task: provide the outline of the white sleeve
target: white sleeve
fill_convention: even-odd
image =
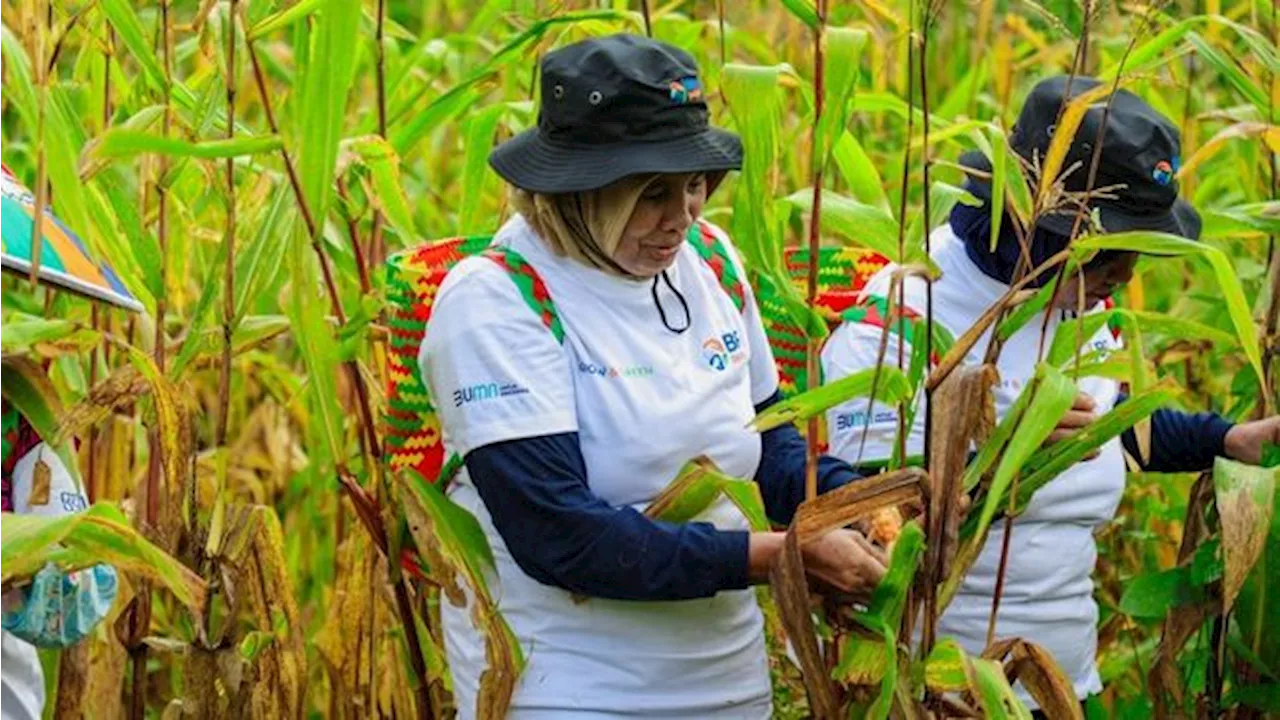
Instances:
[[[889,459],[892,455],[898,430],[898,407],[875,402],[868,419],[868,398],[858,397],[827,410],[826,417],[830,454],[853,464]],[[825,382],[829,384],[859,371],[876,367],[882,329],[871,325],[846,322],[831,335],[824,348],[821,356]],[[922,394],[918,399],[916,417],[907,439],[907,455],[922,453],[924,415]],[[891,334],[886,348],[884,366],[898,368],[898,338]],[[910,365],[911,344],[904,339],[902,361],[904,369]],[[866,439],[863,447],[864,427]]]
[[[565,350],[527,304],[507,271],[483,257],[462,261],[446,278],[437,296],[418,361],[441,420],[445,441],[460,456],[489,443],[578,430],[572,376]]]
[[[12,478],[12,495],[15,513],[54,517],[82,511],[88,509],[88,502],[77,481],[70,473],[59,456],[48,444],[41,442],[26,453],[14,466]]]
[[[735,246],[724,231],[715,225],[711,225],[713,231],[717,234],[728,249],[731,260],[744,288],[744,304],[742,314],[749,351],[749,368],[751,383],[751,395],[752,403],[757,405],[766,400],[779,389],[779,376],[772,350],[763,326],[761,314],[744,266]]]

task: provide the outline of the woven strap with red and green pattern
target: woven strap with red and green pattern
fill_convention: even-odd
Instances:
[[[728,295],[740,312],[744,309],[746,296],[744,281],[739,275],[724,242],[712,229],[711,225],[702,219],[692,225],[687,234],[687,239],[696,252],[709,266],[717,278],[721,287]]]

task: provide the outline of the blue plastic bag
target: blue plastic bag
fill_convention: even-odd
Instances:
[[[71,573],[65,573],[52,563],[47,563],[34,577],[31,585],[22,589],[23,599],[19,606],[3,613],[3,629],[22,639],[39,647],[58,648],[68,647],[83,639],[109,612],[119,591],[116,570],[108,565],[101,564]]]

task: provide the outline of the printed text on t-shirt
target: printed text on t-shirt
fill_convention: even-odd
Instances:
[[[505,383],[489,382],[456,389],[453,393],[454,406],[459,407],[468,403],[485,401],[497,398],[508,397],[527,394],[530,390],[516,383]]]

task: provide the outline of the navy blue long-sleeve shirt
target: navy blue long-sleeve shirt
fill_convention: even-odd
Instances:
[[[496,443],[477,448],[464,457],[468,473],[514,559],[524,572],[538,581],[584,595],[625,600],[677,600],[711,596],[721,591],[748,587],[748,531],[723,531],[706,522],[673,523],[651,520],[630,507],[613,507],[590,491],[577,433],[563,433]],[[763,433],[761,460],[755,475],[769,518],[780,524],[788,523],[804,497],[805,442],[793,425],[788,424]],[[823,456],[819,464],[819,490],[824,493],[858,478],[857,472],[838,459]],[[756,407],[758,413],[780,399],[777,393]]]
[[[1219,415],[1210,412],[1190,413],[1167,409],[1155,411],[1151,417],[1150,457],[1146,463],[1142,462],[1136,435],[1133,429],[1125,431],[1122,436],[1122,443],[1126,451],[1141,464],[1143,470],[1153,472],[1192,472],[1205,470],[1211,467],[1216,456],[1225,455],[1225,436],[1234,425]],[[1125,394],[1118,399],[1117,404],[1128,398]]]

